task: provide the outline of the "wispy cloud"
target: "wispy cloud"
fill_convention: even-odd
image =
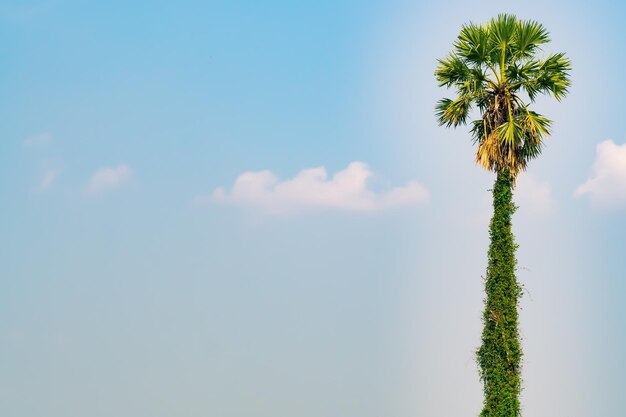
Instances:
[[[546,216],[552,213],[556,205],[556,203],[553,197],[550,185],[546,182],[539,181],[532,174],[524,173],[518,177],[514,194],[514,198],[521,211],[528,213],[535,216]]]
[[[60,172],[57,170],[50,170],[46,172],[45,172],[40,182],[36,189],[38,191],[45,191],[51,188],[55,182],[58,177]]]
[[[34,147],[43,146],[49,143],[52,139],[52,134],[48,132],[42,132],[42,133],[27,138],[23,140],[24,146],[29,147]]]
[[[606,140],[597,145],[596,152],[596,157],[592,169],[592,175],[586,181],[575,190],[575,196],[580,197],[588,194],[592,205],[599,208],[605,208],[626,207],[626,144],[619,145],[610,140]]]
[[[95,172],[92,176],[86,189],[86,194],[98,194],[113,190],[129,182],[132,177],[132,169],[127,165],[123,164],[115,167],[105,167]]]
[[[352,162],[343,170],[336,172],[331,178],[324,167],[311,168],[300,171],[294,178],[281,181],[270,171],[245,172],[238,176],[230,192],[220,186],[209,196],[197,196],[194,201],[197,205],[211,201],[255,208],[274,213],[282,213],[305,209],[320,208],[362,212],[379,211],[397,207],[424,203],[429,200],[429,192],[426,187],[415,181],[411,181],[404,186],[394,187],[386,191],[378,192],[369,188],[369,181],[374,175],[364,162]]]

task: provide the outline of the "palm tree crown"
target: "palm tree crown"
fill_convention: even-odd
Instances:
[[[540,154],[543,137],[549,135],[551,121],[528,108],[528,103],[533,103],[539,94],[551,95],[559,101],[568,93],[570,61],[563,53],[551,54],[541,58],[536,57],[543,44],[550,42],[549,34],[541,24],[531,20],[523,21],[512,15],[502,14],[483,25],[471,23],[463,26],[454,46],[453,52],[439,62],[435,75],[441,86],[455,87],[458,97],[454,99],[444,98],[437,103],[436,112],[440,125],[453,126],[465,125],[474,105],[480,110],[481,117],[471,122],[471,132],[477,145],[476,163],[489,170],[499,172],[508,171],[513,179],[526,168],[527,162]]]

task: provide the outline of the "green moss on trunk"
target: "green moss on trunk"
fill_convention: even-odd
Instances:
[[[493,191],[493,202],[494,212],[490,227],[490,245],[488,253],[488,264],[485,285],[486,295],[483,322],[482,344],[477,353],[477,359],[484,388],[484,405],[480,417],[516,417],[521,415],[519,397],[521,389],[521,345],[518,330],[518,301],[521,295],[521,289],[515,277],[516,265],[515,253],[517,246],[514,241],[511,225],[511,219],[515,209],[512,199],[513,182],[508,171],[498,172]]]

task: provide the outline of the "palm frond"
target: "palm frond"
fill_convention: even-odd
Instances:
[[[543,146],[543,142],[535,143],[531,141],[526,141],[523,146],[521,151],[521,155],[524,160],[527,161],[537,158],[541,153]]]
[[[497,170],[498,165],[502,163],[503,161],[500,143],[496,132],[492,132],[485,136],[479,143],[476,155],[476,163],[486,169],[494,171]]]
[[[492,47],[489,41],[488,31],[484,26],[471,23],[463,26],[459,35],[454,44],[456,53],[466,61],[478,66],[487,65],[490,61],[490,55]]]
[[[490,33],[495,43],[500,45],[512,43],[516,34],[517,24],[517,20],[514,15],[506,14],[500,14],[491,20],[488,25],[490,29]]]
[[[540,66],[539,71],[543,71],[543,75],[538,79],[543,90],[551,92],[554,97],[559,101],[568,93],[568,89],[570,85],[569,71],[571,70],[571,61],[562,53],[558,53],[548,57]]]
[[[467,117],[471,108],[471,98],[467,96],[461,96],[454,100],[447,98],[445,98],[439,101],[436,106],[436,114],[440,126],[455,127],[466,123]]]
[[[470,75],[470,69],[457,55],[451,54],[448,57],[438,60],[439,64],[435,72],[435,76],[438,82],[440,87],[444,86],[449,87],[457,83],[466,81]]]
[[[506,76],[508,81],[513,85],[518,84],[518,85],[511,89],[515,91],[525,82],[537,74],[537,70],[540,65],[540,61],[530,59],[523,63],[511,63],[506,69]]]
[[[491,53],[491,60],[499,65],[501,74],[504,74],[505,70],[505,65],[513,58],[511,46],[514,44],[515,40],[517,24],[517,20],[515,16],[507,14],[501,14],[491,20],[488,25],[490,42],[493,46]]]
[[[569,92],[570,81],[569,72],[571,69],[571,62],[563,53],[559,53],[548,56],[545,60],[539,62],[536,69],[530,72],[528,79],[520,82],[520,86],[526,90],[532,102],[538,94],[551,94],[559,101]]]
[[[517,119],[509,119],[500,125],[496,130],[499,139],[504,146],[509,147],[514,147],[522,144],[524,136],[524,130],[522,126]]]
[[[543,137],[550,134],[551,121],[543,116],[533,111],[526,110],[525,114],[520,118],[520,123],[525,133],[526,138],[532,142],[540,143]]]
[[[478,119],[471,122],[472,127],[470,130],[474,143],[479,143],[485,139],[485,132],[486,132],[484,119]]]
[[[548,43],[550,39],[548,31],[538,22],[531,20],[525,21],[518,21],[516,26],[514,48],[514,54],[517,58],[522,59],[531,57],[542,45]]]

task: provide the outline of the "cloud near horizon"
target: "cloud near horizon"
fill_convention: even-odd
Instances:
[[[257,208],[269,212],[278,213],[317,208],[362,212],[371,212],[428,202],[430,195],[428,189],[416,181],[409,181],[406,185],[392,188],[386,191],[377,192],[369,188],[369,182],[374,176],[367,164],[360,162],[352,162],[344,169],[335,173],[330,178],[324,166],[302,170],[293,178],[282,181],[269,170],[242,173],[237,177],[231,190],[228,191],[222,187],[215,189],[211,196],[199,196],[194,200],[196,204],[203,204],[212,201],[220,203]]]
[[[611,140],[605,140],[597,145],[596,150],[596,158],[592,167],[592,174],[590,178],[576,189],[574,194],[577,198],[588,194],[592,206],[603,209],[621,207],[626,207],[626,144],[619,145]]]
[[[116,167],[106,167],[94,172],[86,189],[86,193],[91,195],[113,190],[128,182],[132,176],[132,169],[127,165],[123,164]]]

